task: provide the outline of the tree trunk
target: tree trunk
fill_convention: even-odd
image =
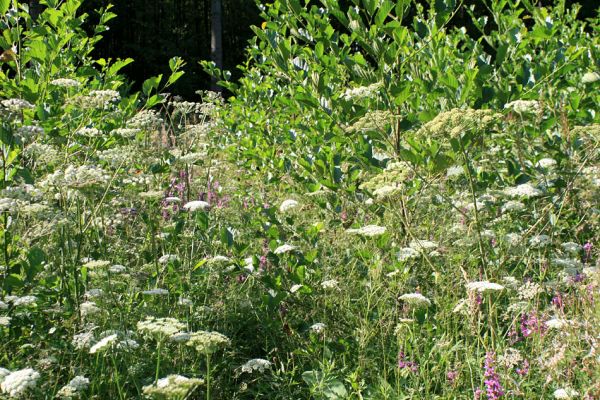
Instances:
[[[211,0],[211,59],[219,69],[223,69],[223,59],[222,36],[222,29],[223,25],[222,14],[222,0]],[[220,92],[223,90],[217,85],[215,77],[212,78],[211,90]]]

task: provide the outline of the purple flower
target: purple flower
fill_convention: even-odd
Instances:
[[[529,370],[529,362],[526,360],[524,360],[521,367],[516,368],[516,373],[521,376],[524,376],[528,374]]]
[[[593,247],[592,243],[588,241],[583,245],[583,249],[585,254],[584,258],[584,262],[586,262],[590,260],[591,256],[591,252]]]
[[[446,377],[449,383],[453,384],[456,380],[458,376],[458,371],[454,370],[450,370],[446,372]]]
[[[405,355],[403,351],[399,351],[398,356],[398,368],[401,369],[408,369],[415,374],[418,370],[418,364],[412,361],[407,361]]]
[[[557,293],[552,299],[551,304],[560,310],[563,311],[564,306],[561,294],[559,293]]]
[[[487,400],[495,400],[499,398],[504,395],[504,392],[498,375],[495,371],[494,365],[495,363],[495,354],[492,352],[488,352],[486,355],[484,370],[484,376],[485,378],[484,383],[486,390]]]

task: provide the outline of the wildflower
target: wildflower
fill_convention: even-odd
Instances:
[[[30,109],[34,108],[34,105],[25,100],[14,98],[16,99],[9,99],[1,101],[0,103],[3,107],[11,112],[19,112],[26,109]]]
[[[137,324],[137,329],[140,333],[158,338],[159,340],[165,337],[171,336],[183,330],[186,326],[178,320],[173,318],[164,318],[146,317],[144,321],[139,321]]]
[[[290,252],[295,250],[297,248],[294,246],[286,244],[285,244],[276,248],[274,251],[275,254],[282,254]]]
[[[542,196],[543,192],[532,185],[528,183],[524,183],[513,187],[506,188],[504,191],[505,194],[510,197],[529,198],[537,197]]]
[[[296,284],[294,285],[290,288],[290,293],[294,293],[301,289],[304,286],[300,284]]]
[[[218,255],[213,257],[208,260],[208,263],[215,264],[222,263],[226,263],[230,261],[230,258],[220,255]]]
[[[538,248],[543,247],[549,244],[550,242],[550,237],[547,235],[535,235],[530,238],[529,243],[532,248]]]
[[[202,331],[192,332],[190,338],[187,343],[187,345],[195,348],[198,352],[206,354],[211,354],[217,351],[219,347],[223,347],[227,346],[231,343],[229,339],[225,336],[220,333],[216,332]]]
[[[118,128],[111,131],[111,135],[120,136],[124,138],[132,138],[136,136],[137,134],[141,132],[141,130],[140,129],[130,128]]]
[[[320,334],[325,331],[326,325],[323,323],[319,323],[321,322],[313,324],[309,327],[309,331],[310,331],[316,334]]]
[[[198,210],[200,210],[204,211],[210,208],[210,204],[204,201],[196,200],[198,201],[191,201],[187,203],[183,206],[184,209],[190,212],[194,212]]]
[[[40,378],[40,374],[36,371],[30,368],[14,371],[6,376],[0,385],[1,392],[9,395],[9,397],[22,397],[27,391],[36,387],[37,380]]]
[[[117,334],[113,334],[108,336],[107,336],[102,339],[92,346],[89,351],[90,354],[94,354],[98,352],[102,351],[116,343],[118,339],[118,335]]]
[[[509,246],[516,246],[520,244],[522,240],[522,236],[520,234],[516,233],[509,233],[504,236],[505,240]]]
[[[178,300],[177,304],[181,306],[185,306],[189,307],[193,306],[193,301],[187,298],[181,297]]]
[[[89,331],[85,331],[81,333],[74,335],[72,340],[71,343],[77,351],[78,350],[82,350],[90,347],[94,339],[94,335],[92,331],[90,329]]]
[[[358,86],[360,87],[346,89],[344,93],[342,94],[341,98],[347,101],[355,100],[359,100],[365,98],[370,98],[377,94],[382,86],[382,82],[377,82],[367,86]]]
[[[79,129],[76,133],[81,136],[90,137],[97,137],[101,135],[102,133],[99,129],[91,127],[92,128],[85,127],[80,129]]]
[[[486,281],[476,281],[474,282],[470,282],[465,285],[468,291],[474,291],[482,293],[489,291],[502,291],[505,287],[499,284]]]
[[[509,109],[516,112],[520,114],[527,113],[534,113],[538,112],[541,108],[539,102],[534,100],[518,100],[505,104],[504,108]]]
[[[168,204],[175,203],[181,203],[181,199],[179,197],[175,196],[169,196],[164,199],[164,202]]]
[[[189,341],[191,337],[191,334],[187,332],[180,332],[174,334],[169,337],[169,340],[176,343],[185,343]]]
[[[22,126],[17,129],[15,135],[25,142],[30,142],[40,136],[44,135],[44,129],[38,126]]]
[[[562,388],[555,390],[553,394],[555,399],[568,399],[566,400],[572,399],[579,396],[579,392],[571,388]]]
[[[179,375],[171,375],[158,380],[155,384],[144,386],[142,389],[144,395],[158,399],[181,399],[187,396],[189,392],[193,390],[204,383],[204,380],[196,378],[189,378]]]
[[[138,194],[142,199],[149,200],[156,200],[161,199],[164,195],[164,191],[154,190],[152,191],[141,192]]]
[[[446,177],[450,178],[459,176],[464,174],[464,168],[461,166],[453,166],[449,168],[448,168],[446,172]]]
[[[83,267],[87,267],[85,268],[90,269],[101,268],[106,267],[110,265],[110,263],[109,261],[99,260],[90,260],[83,265]]]
[[[5,316],[1,316],[0,319],[0,327],[6,327],[10,326],[10,322],[12,318],[10,317]]]
[[[69,399],[78,397],[80,394],[88,388],[90,383],[89,379],[83,376],[77,376],[72,379],[69,383],[61,388],[57,394],[58,397]]]
[[[109,272],[113,274],[120,274],[126,272],[126,267],[122,265],[116,264],[117,265],[113,265],[109,268]]]
[[[561,246],[566,252],[574,253],[578,253],[582,248],[582,246],[574,242],[564,242],[566,243],[562,243]]]
[[[12,299],[11,303],[12,301],[13,306],[17,307],[20,306],[28,306],[36,303],[38,297],[29,295],[27,296],[17,297],[13,299]]]
[[[518,375],[522,376],[526,376],[529,372],[529,364],[528,360],[523,360],[522,366],[518,368],[515,370]]]
[[[548,320],[544,323],[546,328],[549,330],[561,330],[566,327],[570,326],[572,323],[571,321],[559,318],[553,318],[549,320]]]
[[[266,360],[258,358],[256,359],[252,359],[246,362],[241,368],[242,373],[245,372],[251,373],[254,371],[258,371],[262,373],[266,370],[271,368],[272,364],[272,363],[267,360]]]
[[[351,234],[356,234],[361,236],[372,237],[383,235],[386,231],[386,228],[384,227],[379,226],[375,225],[368,225],[366,226],[361,228],[355,229],[348,229],[347,228],[346,233]]]
[[[287,199],[280,204],[279,210],[281,213],[285,213],[290,210],[297,207],[300,204],[295,200],[291,199]]]
[[[142,292],[142,293],[146,295],[160,295],[158,296],[164,295],[168,295],[169,293],[169,291],[165,289],[159,288],[154,288],[156,289],[146,290]]]
[[[537,167],[540,168],[545,169],[549,169],[557,165],[557,161],[551,158],[541,158],[536,164]]]
[[[73,79],[63,78],[59,78],[51,81],[50,84],[55,86],[64,87],[78,87],[82,84],[78,81]]]
[[[414,373],[418,372],[418,365],[416,362],[410,361],[406,361],[406,357],[403,351],[399,351],[397,358],[397,364],[399,369],[407,369]]]
[[[322,282],[321,285],[322,288],[327,289],[337,289],[339,288],[338,283],[338,281],[334,279],[330,279],[332,280],[327,280]]]
[[[583,76],[581,81],[585,84],[593,83],[599,80],[600,80],[600,74],[597,72],[586,72]]]
[[[85,318],[86,317],[93,316],[102,312],[102,311],[96,304],[96,303],[88,301],[80,304],[80,311],[81,315]]]
[[[399,297],[399,299],[404,301],[407,303],[416,307],[427,306],[431,305],[431,301],[420,293],[407,293],[409,294],[404,294]]]
[[[495,400],[499,398],[504,395],[503,389],[499,379],[499,375],[495,372],[494,363],[494,353],[488,352],[486,355],[484,371],[484,375],[485,379],[484,384],[486,388],[486,392],[488,400]]]
[[[459,372],[454,370],[450,370],[446,372],[446,377],[449,383],[453,384],[456,380],[458,378]]]
[[[512,200],[507,202],[503,205],[501,209],[502,213],[504,213],[514,211],[520,211],[524,209],[525,209],[525,205],[522,202]]]
[[[104,291],[102,289],[98,288],[93,288],[91,289],[90,289],[84,293],[84,297],[87,299],[91,299],[100,297],[104,295]]]
[[[162,256],[161,256],[158,261],[161,264],[166,264],[178,261],[179,259],[180,258],[176,255],[172,254],[166,254]]]
[[[459,137],[465,132],[472,130],[484,131],[490,128],[500,120],[500,116],[496,113],[490,110],[477,110],[468,108],[464,109],[455,108],[451,110],[440,113],[432,120],[428,122],[419,129],[416,134],[420,137]]]
[[[432,250],[438,247],[438,243],[436,242],[425,240],[414,240],[409,243],[409,247],[416,250],[422,250],[427,251]]]

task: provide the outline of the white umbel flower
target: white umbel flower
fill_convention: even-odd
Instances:
[[[570,321],[565,319],[557,318],[553,318],[545,322],[545,326],[550,330],[561,330],[564,328],[572,325],[572,321]]]
[[[324,289],[339,289],[338,282],[337,280],[333,279],[329,280],[326,280],[321,283],[321,287]]]
[[[504,192],[508,197],[528,198],[539,197],[544,193],[532,185],[528,183],[524,183],[526,184],[521,184],[514,187],[505,188]]]
[[[397,257],[399,261],[406,261],[412,259],[414,259],[420,257],[421,253],[413,248],[409,247],[405,247],[407,248],[401,248],[397,253]]]
[[[148,385],[143,387],[143,393],[150,398],[161,399],[179,399],[183,398],[192,390],[205,382],[201,379],[193,378],[189,378],[179,375],[171,375],[158,380],[155,385]]]
[[[296,247],[291,245],[285,244],[278,247],[274,250],[274,253],[279,255],[293,251],[297,248]]]
[[[309,330],[314,333],[319,334],[325,331],[326,325],[323,323],[319,323],[321,322],[313,324],[309,328]]]
[[[429,251],[434,249],[438,247],[439,246],[437,242],[435,242],[427,240],[414,240],[409,243],[409,247],[416,250],[420,250]]]
[[[242,373],[245,372],[251,373],[255,371],[262,373],[266,370],[271,369],[272,363],[265,359],[255,358],[257,359],[252,359],[246,362],[241,368]]]
[[[567,400],[575,398],[579,396],[579,392],[573,389],[569,388],[561,388],[556,390],[553,394],[555,399],[565,399]]]
[[[146,317],[144,321],[139,321],[137,324],[137,329],[140,333],[157,337],[166,337],[171,336],[183,330],[186,326],[185,324],[174,318],[162,318]]]
[[[171,254],[166,254],[162,256],[161,256],[158,261],[161,264],[166,264],[170,262],[174,262],[179,260],[179,258],[177,255]]]
[[[600,80],[600,74],[597,72],[588,72],[584,74],[581,81],[583,82],[581,83],[587,84],[595,82],[599,80]]]
[[[0,385],[0,390],[10,396],[8,397],[21,397],[29,390],[35,388],[37,381],[40,377],[40,374],[36,371],[30,368],[23,369],[13,372],[6,376]]]
[[[57,393],[57,397],[68,399],[78,398],[81,394],[81,392],[85,391],[88,387],[90,382],[88,378],[81,376],[77,376],[72,379],[69,383],[61,388]]]
[[[284,213],[295,208],[299,205],[298,201],[291,199],[287,199],[280,204],[279,211],[282,213]]]
[[[399,297],[400,300],[402,300],[411,305],[418,307],[431,305],[431,301],[426,297],[419,293],[407,293],[409,294],[404,294]]]
[[[557,165],[557,161],[551,158],[542,158],[536,163],[536,167],[544,169],[549,169],[554,167]]]
[[[118,336],[117,334],[113,334],[103,338],[90,348],[89,352],[90,354],[94,354],[98,352],[100,352],[110,347],[118,341]]]
[[[146,295],[156,295],[161,296],[168,295],[169,293],[169,291],[165,289],[159,288],[154,288],[156,289],[146,290],[142,292],[142,293]]]
[[[540,108],[541,108],[539,102],[534,100],[518,100],[505,104],[504,108],[509,109],[516,112],[520,114],[525,113],[534,113],[539,112]]]
[[[502,285],[487,281],[473,281],[475,282],[470,282],[466,284],[467,291],[476,291],[481,293],[491,291],[500,291],[506,288]]]
[[[383,235],[386,231],[386,227],[375,225],[369,225],[356,229],[352,228],[346,230],[346,233],[360,235],[358,236],[373,237]]]
[[[210,204],[204,201],[198,200],[194,201],[191,201],[187,203],[183,206],[184,209],[190,212],[194,212],[199,210],[204,211],[209,209],[210,208]]]

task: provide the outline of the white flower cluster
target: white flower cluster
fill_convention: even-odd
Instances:
[[[175,262],[179,260],[179,258],[177,255],[173,254],[166,254],[162,256],[161,256],[158,261],[161,264],[167,264],[171,262]]]
[[[207,202],[199,200],[194,200],[196,201],[191,201],[185,204],[183,207],[186,211],[193,212],[200,210],[203,211],[207,210],[210,208],[210,204]]]
[[[324,289],[339,289],[339,284],[337,280],[333,279],[329,280],[326,280],[322,282],[321,283],[321,287]]]
[[[139,321],[137,324],[137,330],[142,334],[158,338],[169,337],[183,330],[186,326],[185,324],[174,318],[164,318],[146,317],[144,321]]]
[[[4,109],[10,112],[17,113],[22,111],[26,109],[30,109],[34,108],[34,105],[25,100],[15,98],[13,99],[2,100],[0,103]]]
[[[88,165],[84,165],[77,167],[70,165],[64,170],[58,170],[47,176],[39,183],[39,187],[43,189],[50,188],[62,189],[65,188],[71,188],[80,189],[89,187],[100,184],[104,184],[109,181],[110,177],[103,169],[95,166]]]
[[[386,227],[379,226],[375,225],[368,225],[363,227],[355,229],[356,228],[347,229],[345,233],[351,234],[355,234],[360,236],[369,237],[374,237],[382,235],[386,232]]]
[[[118,91],[107,89],[109,90],[96,90],[90,91],[89,96],[106,105],[113,102],[118,102],[121,97]]]
[[[274,253],[278,255],[283,254],[296,250],[296,246],[288,245],[289,244],[285,244],[278,247],[274,250]]]
[[[310,331],[316,334],[320,334],[325,331],[326,325],[323,323],[319,322],[314,324],[309,327],[309,331]]]
[[[130,138],[134,138],[137,134],[141,132],[141,129],[135,128],[118,128],[111,131],[111,135],[120,136],[120,137],[129,139]]]
[[[187,342],[187,345],[195,348],[198,352],[206,354],[211,354],[218,350],[218,348],[227,346],[231,343],[229,339],[225,336],[218,332],[202,331],[198,331],[190,334],[190,338]]]
[[[83,376],[75,376],[68,384],[64,386],[58,391],[57,396],[64,399],[72,399],[80,397],[84,391],[88,388],[90,383],[89,379]]]
[[[46,144],[36,142],[29,145],[25,148],[23,152],[23,156],[36,161],[39,164],[46,166],[52,165],[57,163],[60,159],[60,155],[56,147]]]
[[[113,167],[119,167],[126,164],[127,162],[134,163],[140,160],[140,154],[139,149],[137,149],[132,146],[120,146],[114,148],[101,151],[97,153],[99,159],[109,164]]]
[[[486,281],[473,281],[475,282],[470,282],[465,285],[468,291],[481,293],[485,292],[502,291],[505,287],[499,284]]]
[[[141,130],[150,131],[158,129],[164,122],[162,118],[160,118],[155,110],[143,110],[138,113],[127,122],[127,127]]]
[[[192,390],[205,382],[201,379],[193,378],[189,378],[179,375],[171,375],[158,380],[156,384],[144,386],[142,389],[144,394],[149,397],[157,399],[182,399]]]
[[[426,297],[419,293],[407,293],[409,294],[404,294],[400,296],[399,297],[400,300],[404,301],[409,304],[416,307],[428,306],[431,305],[431,301]]]
[[[55,86],[64,87],[77,87],[82,86],[80,82],[76,80],[67,78],[59,78],[51,81],[50,84]]]
[[[529,198],[537,197],[542,196],[543,192],[532,185],[528,183],[524,183],[526,184],[521,184],[515,187],[506,188],[504,191],[505,195],[510,197]]]
[[[12,372],[4,369],[0,369],[0,391],[6,394],[10,397],[18,398],[19,397],[23,397],[30,389],[34,389],[40,376],[38,372],[31,368],[24,369]]]
[[[44,129],[36,125],[26,125],[18,128],[15,133],[15,136],[19,138],[23,142],[31,142],[44,134]]]
[[[517,100],[512,102],[505,104],[504,108],[511,110],[520,114],[527,113],[536,113],[540,111],[541,107],[539,102],[534,100]]]
[[[400,249],[397,253],[397,257],[399,261],[406,261],[412,259],[418,258],[421,254],[420,251],[413,249],[415,248],[409,247],[405,247]]]
[[[251,373],[255,371],[262,373],[266,370],[271,369],[272,363],[265,359],[255,358],[257,359],[252,359],[246,362],[241,368],[242,373],[246,372]]]
[[[355,100],[359,100],[365,98],[370,98],[377,94],[382,86],[382,82],[378,82],[367,86],[362,86],[354,88],[349,88],[342,94],[341,98],[347,101]]]
[[[76,133],[77,135],[91,138],[98,137],[102,135],[102,133],[99,129],[92,127],[86,127],[79,129]]]
[[[299,205],[298,201],[291,199],[285,199],[281,204],[279,208],[280,213],[285,213],[295,208]]]
[[[125,351],[137,349],[139,345],[136,341],[130,338],[131,332],[108,331],[100,334],[101,339],[89,349],[89,354],[101,353],[106,351],[110,349],[125,350]]]
[[[579,392],[571,388],[561,388],[554,391],[553,395],[555,399],[568,400],[573,399],[579,396]]]

